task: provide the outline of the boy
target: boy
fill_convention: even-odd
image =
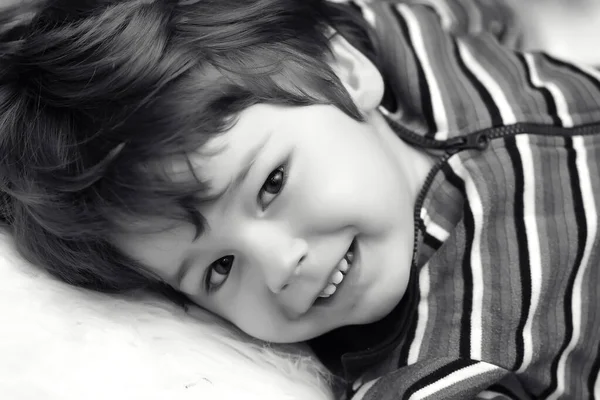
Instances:
[[[514,52],[520,37],[510,10],[504,3],[484,1],[384,1],[355,4],[327,4],[320,1],[137,1],[75,5],[63,0],[49,3],[18,36],[13,29],[4,36],[11,55],[2,101],[4,109],[3,213],[25,253],[71,283],[113,292],[150,285],[179,294],[263,341],[282,342],[310,341],[318,356],[348,383],[346,396],[358,399],[435,398],[463,399],[600,398],[600,340],[597,205],[600,187],[597,147],[600,142],[600,74],[591,68],[571,65],[544,55]]]

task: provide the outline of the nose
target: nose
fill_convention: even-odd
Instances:
[[[248,248],[248,254],[252,254],[251,263],[262,273],[265,282],[271,292],[275,293],[279,293],[287,287],[294,279],[298,275],[301,266],[307,255],[308,247],[307,242],[303,239],[295,237],[281,229],[271,227],[252,234],[247,240]]]

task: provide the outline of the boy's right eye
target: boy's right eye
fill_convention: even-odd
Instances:
[[[212,263],[207,269],[205,280],[205,288],[206,292],[210,294],[215,290],[219,288],[226,280],[230,273],[233,265],[234,260],[234,256],[229,255],[221,258]],[[213,280],[213,276],[215,276],[218,278]]]

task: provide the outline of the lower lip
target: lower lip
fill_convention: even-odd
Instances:
[[[354,247],[354,259],[352,265],[348,270],[343,280],[334,293],[334,294],[326,298],[318,297],[314,303],[314,307],[323,307],[328,306],[335,302],[337,298],[343,297],[346,291],[350,290],[355,284],[357,273],[356,271],[359,266],[360,256],[358,243],[356,240]]]

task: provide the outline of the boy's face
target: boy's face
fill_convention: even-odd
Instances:
[[[315,337],[342,326],[368,323],[383,318],[401,299],[407,286],[413,248],[413,210],[415,200],[428,169],[421,155],[398,139],[376,110],[384,93],[381,73],[368,60],[338,34],[332,41],[334,59],[332,64],[354,101],[367,118],[365,123],[357,122],[333,106],[283,107],[255,105],[242,112],[233,128],[212,140],[192,161],[202,177],[209,179],[215,193],[230,188],[213,203],[198,207],[208,223],[208,229],[194,242],[195,229],[190,223],[156,234],[122,236],[115,238],[117,245],[204,308],[231,322],[251,336],[271,342],[299,342]],[[330,282],[338,283],[334,294],[326,300],[319,297],[334,290]],[[145,221],[159,226],[162,221]]]
[[[216,192],[220,192],[250,165],[248,172],[213,204],[202,206],[200,210],[207,220],[208,228],[194,243],[195,228],[189,224],[165,232],[118,239],[120,246],[206,309],[230,321],[251,336],[274,342],[296,342],[314,337],[341,326],[371,322],[382,317],[399,302],[407,286],[413,246],[413,185],[394,149],[372,123],[359,123],[332,106],[317,106],[286,108],[257,104],[245,111],[233,129],[210,142],[208,147],[221,150],[212,156],[200,155],[193,161],[203,176],[209,176]],[[354,258],[336,292],[325,302],[318,297],[329,284],[338,269],[345,269],[347,263],[342,260],[353,243]],[[215,288],[209,293],[204,284],[208,281]]]

